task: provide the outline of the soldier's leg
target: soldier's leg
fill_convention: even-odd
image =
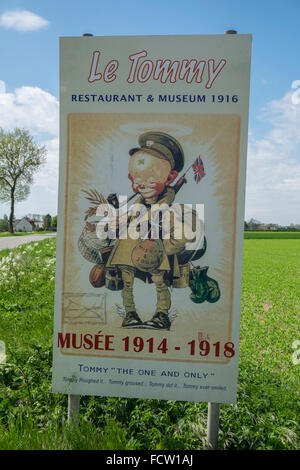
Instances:
[[[122,295],[123,303],[126,313],[135,310],[134,298],[133,294],[134,276],[134,270],[135,269],[130,266],[120,266],[121,273],[124,287],[123,287],[122,291]]]
[[[168,312],[171,306],[171,297],[170,292],[164,280],[164,271],[155,270],[151,275],[152,279],[156,287],[157,297],[157,301],[156,312],[152,318],[152,319],[144,323],[145,327],[160,329],[170,329],[171,323],[168,316]]]
[[[161,271],[157,270],[158,271],[155,271],[151,274],[152,280],[156,287],[157,297],[157,301],[156,312],[162,312],[168,314],[168,312],[171,306],[171,297],[170,292],[164,280],[164,275],[165,271]]]
[[[134,268],[130,266],[120,266],[121,273],[124,286],[123,285],[122,294],[123,304],[125,309],[126,315],[123,321],[122,326],[129,327],[133,327],[142,324],[142,322],[136,312],[136,307],[135,307],[133,291],[134,279]]]

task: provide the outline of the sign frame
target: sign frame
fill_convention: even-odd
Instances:
[[[61,93],[60,166],[57,253],[58,264],[56,282],[54,341],[53,392],[67,393],[71,395],[99,395],[201,401],[220,403],[236,403],[238,360],[239,316],[241,292],[242,258],[248,116],[251,35],[226,36],[222,35],[204,36],[192,36],[61,38]],[[68,202],[75,196],[70,189],[75,184],[80,161],[75,148],[80,146],[79,129],[83,129],[86,121],[86,141],[93,135],[88,129],[100,123],[104,129],[103,120],[118,121],[119,128],[126,125],[122,120],[127,119],[127,132],[131,125],[130,117],[138,121],[140,116],[145,116],[144,127],[160,113],[173,130],[188,119],[200,122],[209,121],[212,128],[220,123],[229,123],[228,137],[223,137],[223,142],[228,142],[235,131],[236,171],[234,198],[235,206],[231,215],[234,223],[232,250],[231,318],[227,322],[229,342],[222,344],[234,343],[235,353],[233,357],[214,358],[207,361],[190,362],[174,356],[150,358],[146,356],[141,359],[133,352],[125,357],[121,354],[110,356],[111,334],[105,332],[99,322],[93,339],[98,347],[93,355],[78,354],[77,346],[71,350],[64,349],[75,332],[66,338],[68,314],[72,321],[72,308],[65,317],[63,299],[85,298],[80,308],[92,310],[83,303],[94,296],[92,288],[88,293],[68,290],[70,283],[62,284],[71,277],[68,268],[72,255],[65,259],[69,243],[77,229],[69,220],[78,215]],[[172,72],[158,75],[154,79],[155,68],[169,60],[171,65],[180,62],[180,68],[192,63],[191,55],[187,60],[187,50],[195,52],[199,47],[202,43],[206,59],[197,56],[198,75],[181,74],[181,79],[174,79]],[[118,101],[100,102],[101,114],[98,103],[92,96],[107,96],[109,90],[115,90],[116,83],[120,84],[122,93],[118,92]],[[149,383],[160,384],[156,386],[130,389],[124,387],[125,382],[141,383],[139,371],[144,371]],[[180,103],[162,101],[157,103],[158,96],[168,96],[168,90],[172,90],[172,95],[181,97]],[[217,158],[209,163],[211,155],[208,150],[203,158],[209,169],[216,172]],[[194,102],[185,101],[185,96],[205,96],[205,100],[199,101],[201,107],[194,107]],[[126,93],[135,95],[135,102],[120,101]],[[190,350],[201,343],[199,334],[190,346]],[[103,339],[109,347],[105,352],[99,346]],[[158,338],[164,338],[165,331],[154,331]],[[116,57],[117,46],[122,43],[121,53]],[[142,333],[132,336],[132,329],[129,338],[141,337]],[[103,385],[107,380],[111,382],[111,387]],[[196,125],[191,137],[195,140]],[[163,376],[167,365],[168,374]],[[182,348],[173,344],[173,349]],[[230,382],[225,378],[230,374]],[[150,382],[151,375],[156,378]],[[214,209],[213,203],[208,209]]]

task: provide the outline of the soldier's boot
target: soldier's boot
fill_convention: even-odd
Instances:
[[[155,329],[163,329],[170,330],[171,323],[167,314],[163,312],[157,312],[152,318],[151,320],[144,322],[143,326],[146,328]]]
[[[135,311],[129,311],[131,312],[127,312],[125,317],[122,323],[122,327],[137,327],[143,324],[142,323],[142,322],[138,315]]]

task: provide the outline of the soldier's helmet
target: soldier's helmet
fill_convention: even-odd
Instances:
[[[138,142],[140,146],[139,148],[134,148],[129,151],[130,156],[139,151],[143,151],[152,155],[158,158],[164,159],[169,161],[172,170],[176,170],[179,172],[183,169],[184,165],[184,153],[182,148],[179,142],[173,137],[163,132],[150,131],[143,134],[139,136]]]

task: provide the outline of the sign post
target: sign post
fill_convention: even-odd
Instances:
[[[208,403],[208,411],[207,430],[207,434],[208,446],[209,450],[217,450],[218,446],[218,439],[219,421],[219,417],[220,405],[217,403]]]
[[[208,409],[207,428],[207,432],[208,448],[211,450],[217,450],[218,446],[219,419],[220,405],[217,403],[208,403]],[[224,34],[237,34],[237,30],[226,30]]]
[[[236,403],[241,284],[251,39],[250,35],[232,35],[232,31],[227,35],[197,36],[85,37],[61,38],[60,159],[57,260],[54,333],[53,392],[67,393],[69,397],[69,420],[79,411],[80,395],[95,395],[209,402],[208,439],[211,449],[217,446],[219,403]]]
[[[75,420],[79,416],[80,408],[80,395],[76,395],[68,394],[68,422],[71,422]]]

